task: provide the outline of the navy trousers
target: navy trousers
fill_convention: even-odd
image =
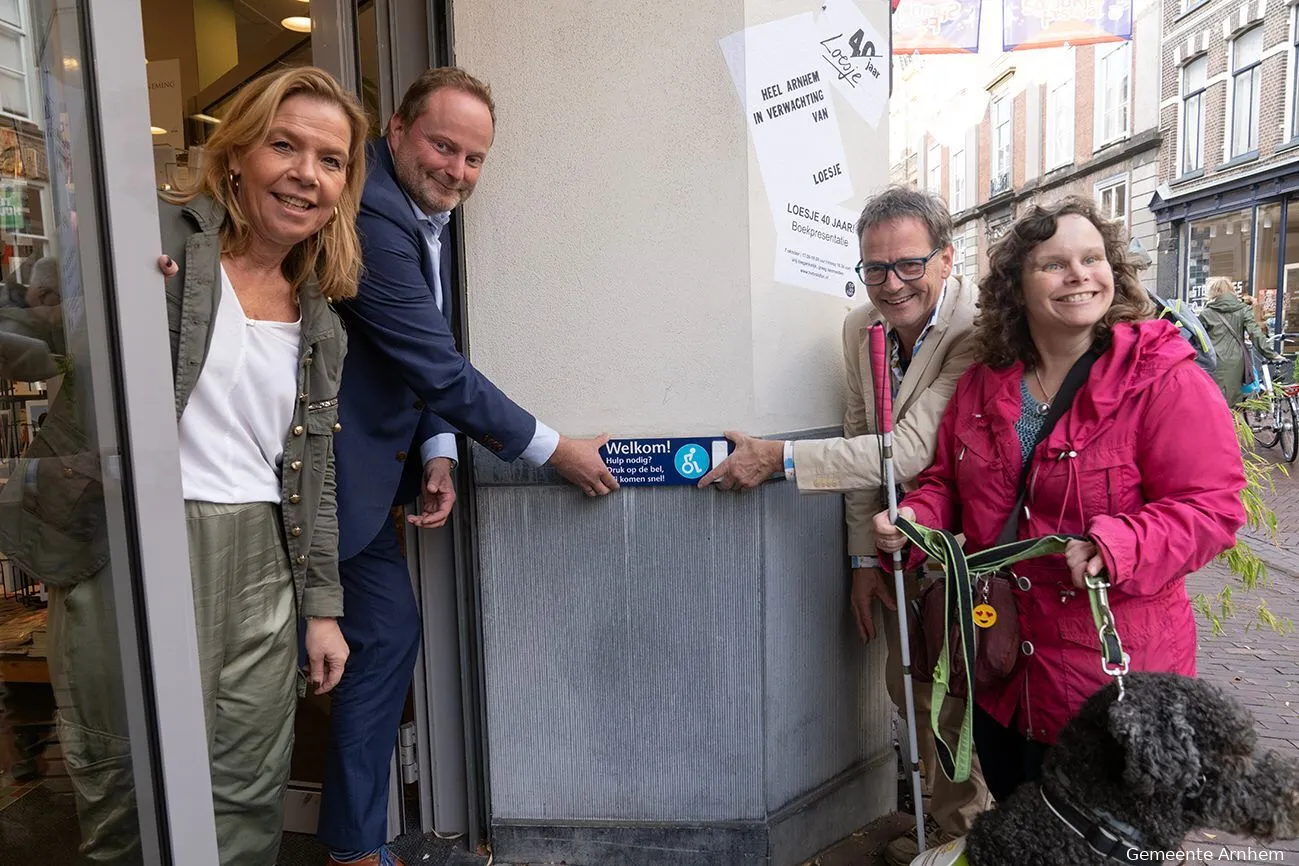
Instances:
[[[331,725],[317,835],[320,842],[336,850],[372,850],[387,842],[387,809],[391,761],[402,713],[413,674],[420,635],[420,620],[405,558],[401,554],[395,529],[387,522],[376,536],[357,556],[339,562],[345,613],[339,624],[351,650],[343,678],[332,693]]]

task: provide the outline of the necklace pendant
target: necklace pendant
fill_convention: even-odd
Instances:
[[[1042,403],[1044,404],[1039,404],[1038,409],[1039,414],[1044,416],[1049,413],[1050,409],[1050,404]]]

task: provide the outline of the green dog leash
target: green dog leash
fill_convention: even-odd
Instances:
[[[1084,540],[1082,536],[1059,534],[1020,540],[991,547],[967,556],[951,532],[924,527],[899,517],[895,525],[909,541],[940,563],[946,575],[943,644],[933,675],[930,721],[939,761],[945,774],[955,783],[969,779],[973,749],[974,672],[977,640],[973,598],[975,581],[1028,559],[1063,553],[1070,540]],[[1109,583],[1099,575],[1086,580],[1094,620],[1100,640],[1103,671],[1117,681],[1120,701],[1124,696],[1123,676],[1128,672],[1128,657],[1124,652],[1107,596]],[[943,738],[939,723],[942,707],[951,686],[951,620],[954,615],[958,622],[967,698],[957,743],[955,749]]]

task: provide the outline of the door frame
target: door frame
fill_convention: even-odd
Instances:
[[[218,857],[186,535],[164,284],[156,263],[160,250],[160,234],[131,228],[158,224],[141,9],[138,0],[47,0],[57,13],[76,10],[84,56],[79,63],[87,111],[85,134],[74,140],[74,169],[86,194],[96,196],[96,208],[80,215],[76,230],[82,256],[91,360],[111,373],[112,389],[97,388],[96,402],[105,406],[116,423],[117,442],[99,442],[106,465],[120,452],[120,484],[125,513],[109,508],[110,533],[124,536],[131,555],[129,577],[114,582],[138,812],[144,861],[217,866]],[[77,67],[64,54],[64,81],[73,81]],[[106,494],[117,479],[114,472],[104,471]]]
[[[489,800],[479,586],[474,557],[464,553],[476,549],[472,463],[472,451],[460,436],[462,458],[457,471],[458,504],[448,528],[407,533],[407,551],[414,590],[424,623],[413,683],[420,814],[406,817],[401,800],[400,746],[394,755],[389,810],[389,837],[416,823],[423,832],[463,833],[471,851],[488,843]],[[452,0],[373,0],[379,56],[378,82],[381,129],[398,106],[405,88],[429,67],[454,64]],[[313,0],[312,62],[335,75],[360,99],[361,74],[357,39],[359,4],[345,0]],[[455,303],[449,324],[462,351],[468,354],[462,267],[464,225],[458,209],[451,220],[452,242],[443,248],[453,259]],[[458,687],[460,693],[442,701],[438,696]]]

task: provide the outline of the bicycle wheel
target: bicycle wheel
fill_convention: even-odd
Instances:
[[[1296,406],[1296,398],[1278,398],[1277,415],[1280,429],[1278,437],[1283,458],[1286,462],[1294,463],[1299,452],[1299,432],[1296,428],[1299,410]]]
[[[1278,436],[1277,412],[1275,408],[1270,410],[1249,409],[1244,412],[1244,417],[1247,424],[1253,432],[1256,446],[1260,448],[1271,448],[1277,444]]]

